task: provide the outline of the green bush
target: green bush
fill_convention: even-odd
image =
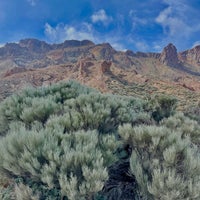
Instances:
[[[176,101],[173,97],[157,96],[148,101],[141,100],[133,97],[127,97],[108,94],[103,94],[74,82],[70,81],[36,89],[28,89],[3,101],[0,106],[0,198],[5,200],[9,199],[28,199],[51,200],[60,199],[67,200],[118,199],[122,200],[133,199],[151,200],[200,199],[200,158],[199,154],[200,140],[200,127],[198,123],[180,113],[175,113]]]
[[[91,199],[98,192],[102,189],[105,182],[108,178],[107,168],[117,160],[116,152],[120,142],[118,138],[117,131],[118,126],[124,123],[138,124],[151,123],[150,114],[144,112],[144,106],[145,102],[135,98],[109,95],[104,95],[73,82],[62,83],[42,88],[26,90],[20,94],[12,96],[0,104],[0,130],[2,137],[0,143],[0,173],[14,181],[19,179],[23,180],[12,189],[15,196],[15,188],[27,187],[22,195],[26,196],[28,195],[42,199],[57,199],[66,197],[68,199]]]
[[[124,139],[125,143],[130,145],[132,148],[132,154],[130,160],[130,164],[131,172],[135,177],[140,188],[140,192],[144,199],[174,200],[199,199],[200,197],[200,164],[199,147],[192,142],[189,134],[185,135],[183,131],[173,130],[163,126],[159,127],[155,126],[145,126],[133,127],[129,124],[119,127],[119,134]]]
[[[171,130],[171,131],[180,132],[182,133],[182,137],[186,138],[189,137],[192,143],[198,145],[196,146],[200,147],[200,124],[196,121],[192,120],[184,115],[183,113],[176,113],[175,115],[168,118],[169,119],[164,119],[161,123],[161,125],[165,126]]]
[[[0,104],[0,135],[6,134],[9,128],[9,124],[14,121],[23,122],[30,126],[30,125],[36,121],[43,123],[45,123],[49,116],[55,113],[62,112],[63,108],[63,102],[69,99],[75,98],[81,94],[98,93],[94,90],[81,85],[74,81],[70,81],[68,82],[63,82],[49,86],[45,87],[37,88],[30,88],[23,91],[19,94],[15,94],[8,98]]]
[[[103,137],[99,137],[97,131],[80,131],[67,134],[64,134],[58,131],[50,132],[47,128],[39,131],[33,130],[29,131],[22,127],[16,131],[10,132],[6,137],[1,140],[0,147],[0,157],[1,161],[0,166],[1,173],[5,174],[9,177],[20,177],[27,182],[32,181],[39,182],[44,185],[46,185],[50,188],[57,188],[61,190],[62,196],[65,196],[72,200],[85,197],[88,195],[91,196],[100,190],[101,190],[105,181],[108,177],[106,166],[109,166],[116,159],[113,154],[116,148],[118,143],[113,135],[107,135]]]

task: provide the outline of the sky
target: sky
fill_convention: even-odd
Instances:
[[[117,50],[125,50],[129,49],[134,51],[153,52],[160,52],[168,43],[172,43],[177,47],[178,51],[189,49],[200,44],[200,0],[0,0],[0,47],[9,42],[15,42],[25,38],[36,38],[51,43],[60,43],[64,41],[73,39],[80,40],[88,39],[97,44],[99,43],[108,42]]]

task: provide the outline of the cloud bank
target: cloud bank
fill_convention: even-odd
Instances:
[[[194,15],[196,14],[197,10],[193,7],[191,7],[187,1],[183,0],[175,0],[177,1],[171,0],[163,0],[163,1],[167,6],[165,9],[161,10],[157,17],[156,17],[155,21],[162,26],[163,30],[164,33],[163,38],[165,37],[167,41],[168,40],[176,41],[179,45],[184,39],[184,43],[185,42],[191,38],[192,38],[193,34],[197,33],[200,29],[200,25],[195,19]]]
[[[95,39],[93,32],[93,31],[90,25],[86,23],[84,23],[80,26],[79,27],[75,27],[71,25],[63,24],[62,23],[58,24],[54,27],[53,27],[48,23],[46,23],[45,26],[45,34],[51,42],[62,42],[65,40],[71,40],[73,39],[78,40],[82,40],[86,39],[94,41]]]
[[[74,26],[66,24],[58,24],[54,27],[52,26],[48,23],[46,23],[44,29],[45,27],[45,34],[48,39],[51,43],[60,43],[66,40],[86,40],[84,39],[90,40],[96,43],[99,43],[108,42],[117,50],[125,50],[125,48],[123,44],[119,42],[119,39],[120,38],[107,35],[106,40],[105,40],[104,36],[102,36],[97,32],[94,29],[92,25],[87,23],[83,23],[80,25],[76,27],[77,26]]]

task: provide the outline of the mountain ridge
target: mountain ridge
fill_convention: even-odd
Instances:
[[[160,60],[163,64],[174,67],[178,65],[178,66],[183,65],[196,67],[195,69],[200,66],[200,44],[190,49],[184,51],[178,52],[175,46],[171,43],[164,47],[162,52],[158,53],[152,52],[134,52],[131,50],[121,51],[117,51],[108,43],[96,44],[89,40],[84,40],[80,41],[76,40],[67,40],[62,43],[56,44],[48,44],[47,42],[36,39],[23,39],[16,43],[8,43],[4,45],[4,46],[0,48],[0,60],[7,58],[14,59],[17,65],[22,66],[22,63],[18,63],[16,58],[22,56],[26,57],[26,59],[30,61],[34,59],[41,59],[46,55],[48,58],[48,53],[52,54],[56,51],[60,50],[61,51],[67,48],[67,49],[72,48],[70,49],[77,48],[86,48],[85,51],[91,49],[88,47],[94,48],[100,46],[106,47],[102,51],[102,56],[101,58],[109,60],[113,59],[112,55],[118,53],[124,54],[124,56],[135,57],[139,58],[140,57],[152,57]],[[54,64],[55,63],[50,63],[46,61],[46,65],[42,65],[41,67],[44,67],[50,64]],[[106,50],[111,52],[107,52],[111,55],[106,54]],[[25,63],[27,68],[29,64]],[[40,65],[35,65],[33,67],[37,67]],[[82,51],[78,53],[83,53]],[[80,56],[80,54],[77,55]],[[104,55],[103,53],[104,50]]]
[[[165,93],[176,96],[184,100],[184,95],[188,94],[188,100],[190,95],[195,95],[199,98],[200,86],[200,45],[190,49],[178,53],[175,46],[171,43],[164,47],[163,51],[159,53],[147,52],[134,52],[130,50],[122,51],[117,51],[108,43],[96,44],[91,41],[87,40],[80,41],[76,40],[68,40],[59,44],[51,44],[35,39],[24,39],[16,43],[7,43],[4,47],[0,47],[0,99],[3,99],[10,94],[23,88],[31,85],[36,86],[46,85],[63,80],[75,79],[82,83],[97,88],[103,92],[122,93],[124,89],[128,95],[135,94],[141,96],[144,94]]]

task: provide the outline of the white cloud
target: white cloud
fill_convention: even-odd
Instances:
[[[102,9],[94,13],[91,17],[92,22],[95,23],[101,22],[102,23],[105,25],[107,25],[111,23],[113,19],[112,18],[112,17],[107,15],[104,9]]]
[[[0,48],[6,45],[4,44],[0,44]]]
[[[55,27],[52,27],[50,24],[46,23],[45,26],[45,34],[49,39],[52,42],[62,42],[65,40],[71,40],[73,39],[78,40],[82,40],[86,39],[94,41],[95,40],[92,28],[89,24],[85,23],[81,24],[79,28],[70,25],[64,24],[59,24]]]
[[[177,14],[175,14],[173,7],[169,6],[169,7],[160,12],[160,13],[156,19],[157,24],[158,23],[163,27],[164,33],[171,35],[169,36],[174,36],[179,35],[179,37],[182,36],[189,36],[190,33],[193,32],[193,28],[184,21],[182,17]]]
[[[96,43],[102,43],[106,42],[110,43],[113,48],[117,50],[125,50],[125,49],[124,45],[120,42],[119,42],[121,37],[110,35],[103,36],[99,33],[95,31],[92,25],[88,23],[83,23],[76,27],[77,26],[74,26],[66,24],[61,24],[63,23],[58,24],[54,27],[52,26],[48,23],[46,23],[44,27],[44,31],[46,36],[50,42],[55,43],[60,43],[65,41],[66,40],[73,40],[71,39],[78,40],[83,40],[87,39],[92,41]],[[106,41],[105,39],[106,37]]]
[[[200,30],[200,26],[195,23],[191,17],[189,17],[194,10],[184,1],[186,0],[175,0],[177,1],[171,0],[163,0],[163,1],[168,7],[161,11],[157,17],[156,17],[155,21],[162,26],[165,34],[172,38],[178,38],[178,37],[182,39],[188,37],[193,33]]]
[[[27,0],[27,1],[31,6],[35,6],[36,4],[36,0]]]

